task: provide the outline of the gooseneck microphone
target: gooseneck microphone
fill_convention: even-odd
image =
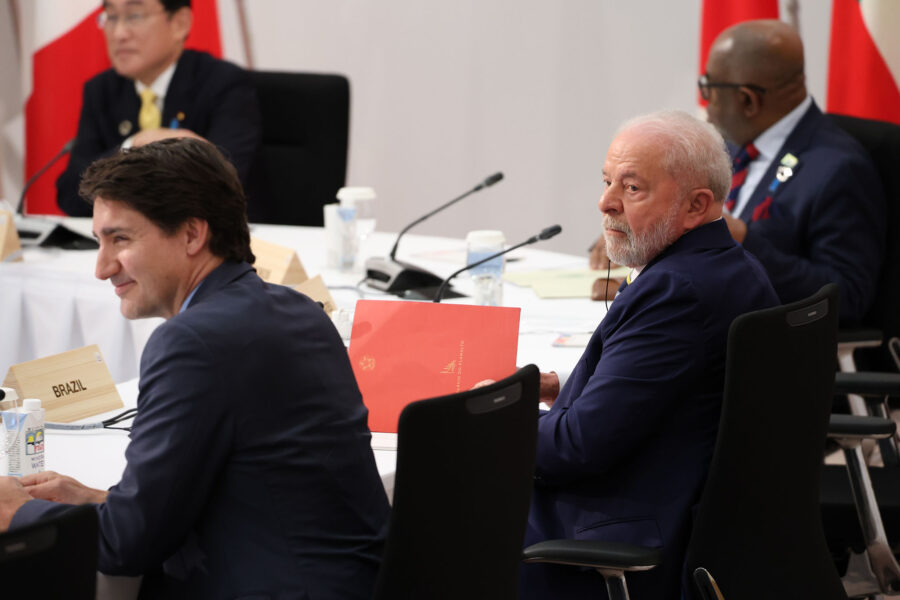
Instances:
[[[24,207],[26,195],[31,186],[52,166],[61,158],[72,151],[76,138],[72,138],[63,145],[59,152],[34,174],[25,184],[20,195],[17,208],[16,213],[20,215],[24,215]]]
[[[403,228],[399,233],[389,255],[390,260],[395,260],[396,252],[401,238],[408,230],[429,218],[435,214],[443,210],[474,193],[491,186],[503,179],[503,172],[498,172],[485,179],[473,188],[415,220]]]
[[[435,287],[441,283],[441,278],[421,268],[396,260],[396,254],[400,240],[408,230],[434,215],[474,193],[497,183],[503,179],[503,172],[498,172],[488,177],[471,189],[411,222],[400,231],[390,252],[388,257],[377,257],[369,258],[366,262],[366,274],[365,283],[377,289],[391,293],[398,294],[409,290]]]
[[[458,275],[463,272],[483,264],[521,247],[552,238],[562,231],[561,225],[554,225],[544,229],[538,234],[533,236],[522,242],[496,253],[490,255],[473,263],[469,264],[453,273],[443,281],[435,294],[433,298],[433,302],[437,303],[441,301],[443,295],[450,281]]]
[[[42,218],[35,216],[25,216],[24,211],[26,194],[34,183],[53,165],[61,158],[71,152],[76,140],[73,138],[66,142],[55,156],[37,171],[24,185],[16,208],[15,223],[21,245],[26,246],[57,247],[70,250],[93,249],[98,248],[98,243],[93,239],[67,228],[54,218]]]

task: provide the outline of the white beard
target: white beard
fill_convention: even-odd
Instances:
[[[626,240],[605,238],[608,257],[615,263],[633,268],[645,265],[681,236],[675,230],[675,223],[679,209],[678,204],[673,204],[672,208],[664,218],[657,222],[647,231],[636,235],[631,229],[624,218],[618,220],[604,214],[603,221],[604,229],[612,229],[623,232],[626,236]]]

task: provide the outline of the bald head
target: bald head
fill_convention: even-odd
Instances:
[[[752,82],[766,89],[786,82],[792,78],[803,73],[804,65],[804,58],[802,41],[796,31],[789,25],[777,20],[759,20],[744,22],[728,28],[718,36],[710,50],[709,66],[720,66],[733,81]]]
[[[752,140],[803,101],[807,94],[805,85],[803,44],[798,34],[790,25],[777,20],[744,21],[725,30],[716,38],[711,48],[706,67],[706,73],[711,83],[727,82],[742,84],[746,87],[716,88],[711,93],[709,111],[710,120],[734,143],[742,144]]]

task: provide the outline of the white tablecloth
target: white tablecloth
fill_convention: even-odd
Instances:
[[[137,377],[140,354],[149,336],[161,319],[126,320],[119,312],[119,302],[110,284],[94,277],[95,251],[65,251],[33,248],[24,250],[24,262],[0,264],[0,314],[4,318],[0,333],[0,375],[5,375],[10,365],[93,344],[98,344],[115,382],[123,382]],[[530,289],[504,284],[504,305],[522,307],[518,363],[536,362],[542,369],[563,368],[577,360],[581,349],[552,349],[551,344],[560,332],[576,333],[591,331],[605,314],[603,304],[584,299],[539,300]],[[352,309],[360,294],[351,288],[362,278],[362,269],[349,273],[325,268],[324,231],[319,228],[255,225],[251,232],[253,236],[296,249],[310,277],[321,273],[340,308]],[[398,256],[445,277],[463,265],[465,244],[462,240],[408,235],[401,242]],[[507,267],[509,271],[585,266],[586,258],[525,248],[513,252]],[[376,234],[363,245],[363,255],[386,255],[393,242],[394,234]],[[90,219],[66,219],[67,226],[90,233]],[[453,283],[464,291],[470,282],[464,274]],[[365,291],[366,297],[380,297],[377,291]],[[469,302],[468,298],[445,302]]]

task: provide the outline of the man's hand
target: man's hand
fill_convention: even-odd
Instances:
[[[615,263],[611,263],[607,255],[606,246],[604,238],[601,236],[596,241],[590,249],[589,258],[589,264],[590,268],[595,270],[611,268],[615,268],[619,267]]]
[[[139,131],[132,139],[132,147],[136,147],[169,138],[192,138],[204,140],[206,139],[192,131],[187,129],[175,128],[158,128]]]
[[[21,483],[18,478],[14,477],[5,476],[0,478],[0,533],[8,529],[12,519],[18,509],[27,502],[32,499]]]
[[[559,394],[560,390],[560,384],[558,375],[554,372],[546,373],[540,372],[540,392],[539,401],[551,406],[552,406]]]
[[[607,285],[607,278],[604,276],[595,280],[592,286],[591,297],[593,301],[613,300],[623,279],[610,279]]]
[[[723,212],[723,217],[725,220],[730,233],[735,241],[739,243],[743,242],[746,236],[747,230],[747,225],[740,219],[736,218],[729,214]]]
[[[49,471],[25,476],[21,478],[21,483],[27,493],[34,498],[69,504],[101,503],[105,502],[108,492],[87,487],[73,478]]]

